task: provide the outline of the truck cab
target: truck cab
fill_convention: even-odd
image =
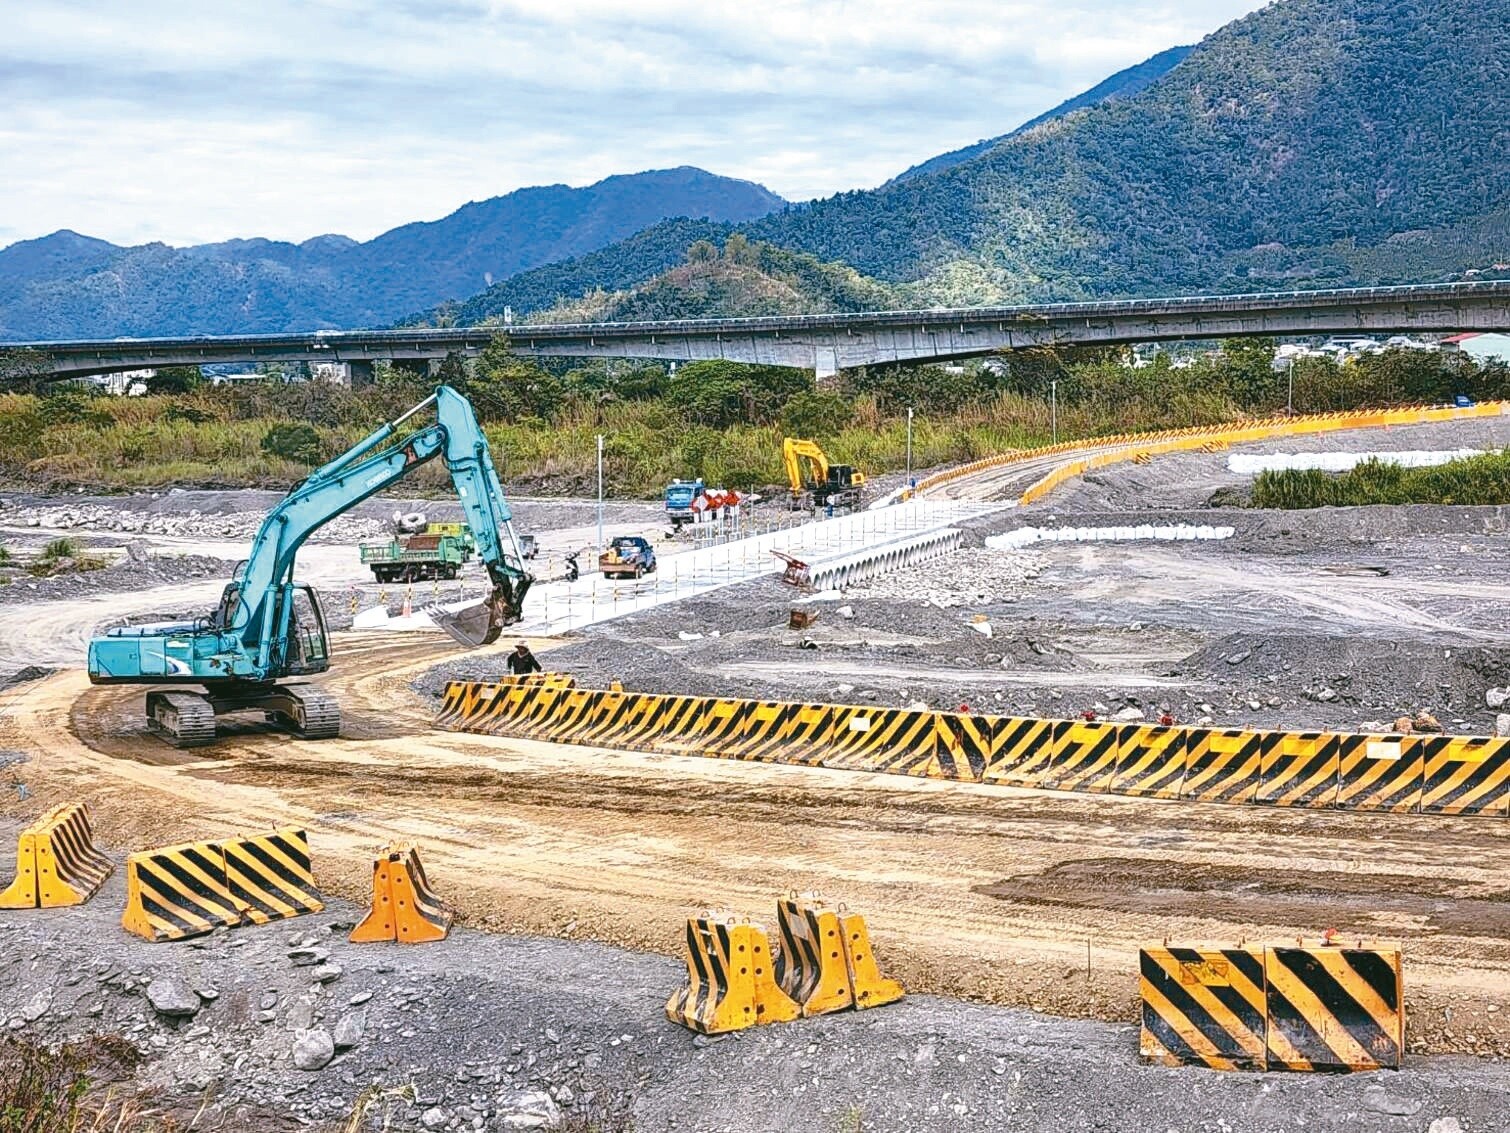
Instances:
[[[703,479],[687,480],[675,479],[665,490],[665,504],[667,516],[674,530],[679,530],[682,525],[695,522],[694,501],[706,491]]]

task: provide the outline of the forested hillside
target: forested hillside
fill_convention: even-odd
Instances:
[[[843,265],[821,262],[812,256],[749,241],[735,233],[720,247],[703,238],[689,247],[686,261],[638,286],[621,291],[595,290],[578,299],[564,301],[529,317],[532,322],[617,322],[878,310],[899,305],[898,290],[862,276]]]
[[[1006,134],[980,141],[970,146],[933,157],[899,174],[891,183],[904,181],[923,174],[938,172],[979,156],[1011,137],[1080,109],[1097,105],[1113,99],[1130,97],[1142,91],[1169,72],[1193,50],[1193,46],[1180,46],[1165,50],[1136,65],[1118,72],[1090,89],[1063,102]]]
[[[886,282],[908,282],[919,303],[959,304],[1432,281],[1510,261],[1510,0],[1281,0],[1209,36],[1176,67],[1140,93],[1072,113],[1011,137],[966,162],[881,187],[787,209],[738,228],[746,237],[842,263]],[[537,297],[581,294],[584,285],[623,288],[634,274],[613,246],[591,257],[598,279],[551,266],[532,273],[527,292],[508,281],[463,308],[470,319],[493,314],[496,297],[511,296],[515,310],[529,309]],[[640,234],[629,246],[639,265],[661,272],[679,258],[662,229]]]
[[[761,186],[686,167],[611,178],[579,190],[560,185],[529,189],[467,205],[439,221],[404,225],[363,244],[340,236],[322,236],[299,244],[246,239],[179,249],[157,243],[128,249],[66,231],[0,250],[0,340],[272,331],[382,325],[449,298],[465,298],[504,278],[541,264],[587,253],[671,217],[706,217],[716,221],[748,220],[785,204]]]

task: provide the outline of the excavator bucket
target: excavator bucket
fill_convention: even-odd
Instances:
[[[455,611],[448,611],[438,606],[430,606],[424,611],[436,626],[466,648],[475,648],[495,642],[501,635],[503,628],[520,621],[524,596],[532,580],[527,578],[512,587],[505,583],[498,584],[490,596],[483,601]]]

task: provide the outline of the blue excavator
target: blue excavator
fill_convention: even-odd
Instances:
[[[527,572],[486,439],[466,398],[444,385],[429,398],[378,430],[294,487],[261,523],[249,556],[211,614],[192,620],[115,628],[90,642],[87,667],[92,683],[191,686],[198,688],[153,689],[145,697],[149,728],[177,747],[197,747],[214,741],[217,715],[260,709],[268,721],[299,737],[315,739],[339,734],[340,707],[330,695],[299,679],[327,671],[330,664],[329,636],[318,596],[311,586],[294,580],[295,557],[301,545],[320,527],[434,459],[443,457],[494,588],[483,602],[452,613],[431,608],[432,619],[462,645],[473,648],[496,641],[504,627],[518,621],[533,577]],[[404,423],[434,405],[435,422],[398,439]]]

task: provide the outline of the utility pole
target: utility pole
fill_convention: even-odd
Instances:
[[[597,549],[600,553],[603,548],[603,510],[604,488],[603,472],[604,436],[600,434],[596,437],[597,447]]]
[[[909,488],[915,487],[912,475],[912,435],[914,410],[910,406],[907,410],[906,457],[906,482]]]
[[[1051,433],[1052,439],[1051,443],[1057,444],[1057,388],[1058,380],[1051,380]]]

